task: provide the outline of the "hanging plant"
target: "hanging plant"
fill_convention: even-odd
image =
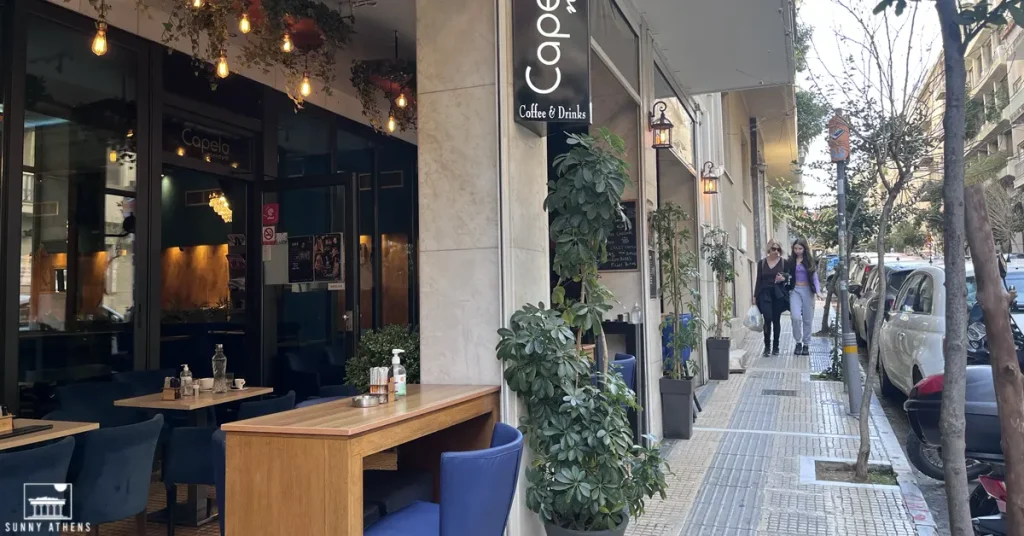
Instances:
[[[343,14],[317,0],[175,0],[170,6],[170,12],[163,26],[162,43],[169,45],[183,40],[188,43],[197,74],[205,71],[215,82],[213,65],[218,65],[216,76],[228,76],[227,53],[230,38],[244,33],[245,41],[238,59],[240,65],[258,68],[267,73],[277,67],[287,79],[286,92],[300,106],[312,90],[312,80],[317,80],[328,94],[336,76],[336,54],[348,44],[353,33],[353,15]],[[139,11],[149,10],[144,0],[136,0]],[[105,5],[104,0],[88,0],[95,5]]]
[[[412,60],[395,59],[353,60],[351,71],[351,82],[356,91],[362,107],[362,112],[376,130],[383,132],[405,131],[416,128],[416,105],[415,64]],[[386,116],[381,109],[380,103],[382,95],[390,105]]]

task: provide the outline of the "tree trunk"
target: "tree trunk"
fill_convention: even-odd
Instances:
[[[940,417],[941,449],[951,534],[955,536],[970,536],[973,532],[968,497],[965,451],[965,429],[966,351],[967,295],[965,262],[964,175],[966,71],[964,58],[965,48],[959,22],[959,8],[957,0],[936,0],[943,45],[946,99],[943,120],[944,135],[943,164],[944,171],[943,192],[944,248],[946,297],[945,336],[943,348],[945,374]]]
[[[864,387],[859,413],[859,427],[860,441],[857,460],[855,467],[855,479],[861,482],[866,482],[868,474],[868,460],[870,456],[870,413],[871,401],[874,394],[874,384],[876,380],[879,345],[879,333],[882,322],[877,317],[874,323],[868,357]],[[885,268],[885,237],[892,209],[899,191],[895,188],[887,194],[881,213],[876,241],[876,250],[878,261],[876,268],[879,283],[877,295],[879,300],[883,305],[887,290],[887,284]]]
[[[978,285],[978,299],[983,311],[995,388],[1003,453],[1006,460],[1006,482],[1008,497],[1006,512],[1011,536],[1024,536],[1024,390],[1008,313],[1010,297],[1003,287],[994,242],[981,184],[975,184],[966,188],[965,196],[966,206],[967,235]]]
[[[831,331],[831,327],[829,323],[830,317],[830,309],[836,282],[840,276],[839,272],[841,264],[836,266],[838,268],[831,284],[828,285],[823,312],[822,324],[821,326],[820,333],[825,334],[829,334]]]

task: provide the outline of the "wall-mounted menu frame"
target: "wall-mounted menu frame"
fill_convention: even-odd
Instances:
[[[635,271],[639,269],[638,254],[636,214],[636,201],[622,201],[621,206],[628,222],[619,220],[616,224],[615,228],[609,235],[607,245],[607,260],[599,264],[599,270],[604,272],[611,271]]]

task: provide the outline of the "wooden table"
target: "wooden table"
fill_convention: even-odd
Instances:
[[[51,425],[52,428],[0,440],[0,451],[15,448],[82,433],[99,428],[99,423],[66,421],[56,421],[25,419],[14,419],[14,428],[37,425]]]
[[[198,396],[185,396],[176,400],[163,400],[162,392],[114,401],[115,406],[131,407],[154,410],[189,412],[193,425],[203,427],[208,425],[208,414],[205,410],[217,405],[241,401],[247,399],[273,393],[273,388],[252,386],[244,389],[231,389],[223,393],[215,393],[211,391],[201,391]],[[193,527],[198,527],[216,519],[216,515],[210,513],[205,498],[209,496],[205,486],[188,485],[186,507],[176,507],[176,524]],[[165,523],[167,518],[166,508],[148,515],[153,522]]]
[[[487,449],[500,412],[499,386],[409,385],[407,397],[392,403],[370,408],[356,408],[346,399],[223,425],[227,434],[225,530],[227,536],[243,536],[251,534],[301,534],[305,536],[361,536],[363,532],[363,461],[366,456],[399,446],[399,467],[432,470],[437,491],[441,452]]]

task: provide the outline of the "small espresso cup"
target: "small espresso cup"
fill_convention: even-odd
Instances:
[[[233,387],[237,389],[241,389],[244,388],[245,384],[245,379],[240,378],[236,378],[233,382]]]

